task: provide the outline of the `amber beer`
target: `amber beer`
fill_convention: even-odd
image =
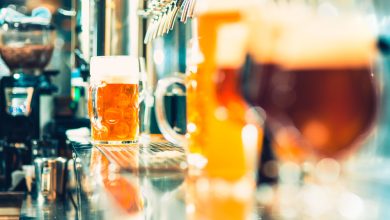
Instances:
[[[215,87],[215,83],[213,77],[217,70],[216,57],[217,38],[218,28],[222,25],[242,20],[242,14],[238,8],[238,7],[222,10],[213,10],[213,7],[197,16],[197,28],[199,43],[199,48],[200,52],[193,52],[192,57],[193,57],[188,69],[186,85],[187,91],[187,114],[188,146],[190,153],[197,154],[204,156],[206,150],[209,145],[208,137],[213,135],[211,130],[207,128],[213,118],[213,113],[216,107]],[[199,57],[203,58],[200,60],[195,60]],[[195,53],[201,53],[198,55]]]
[[[357,141],[368,134],[373,124],[376,114],[378,102],[374,71],[371,67],[372,56],[375,52],[375,38],[364,25],[351,22],[347,20],[335,24],[330,21],[314,21],[299,28],[286,32],[277,42],[274,52],[274,57],[267,62],[263,62],[259,57],[253,54],[254,61],[252,77],[252,81],[257,81],[257,87],[252,87],[252,101],[267,111],[269,125],[273,131],[275,150],[280,157],[305,157],[306,153],[319,156],[338,157],[357,146]],[[318,27],[323,27],[319,31]]]
[[[239,220],[248,219],[252,210],[255,182],[254,175],[258,153],[260,151],[259,142],[262,138],[262,129],[260,124],[252,123],[247,119],[249,108],[240,93],[239,82],[241,71],[246,57],[247,30],[242,23],[245,12],[244,6],[247,2],[243,2],[220,0],[209,0],[205,11],[200,12],[197,18],[197,30],[200,55],[194,57],[199,59],[194,68],[190,67],[187,76],[187,115],[188,145],[190,155],[198,155],[205,159],[200,177],[189,178],[188,185],[189,196],[192,200],[196,210],[192,213],[188,213],[188,219],[212,219]],[[238,196],[234,195],[235,188],[249,193],[242,193]],[[203,182],[208,185],[207,189],[198,188]],[[224,195],[219,194],[222,190]]]
[[[117,57],[93,57],[91,63],[91,85],[89,91],[89,115],[91,119],[92,140],[98,144],[127,144],[137,142],[139,131],[139,105],[138,66],[137,59],[132,57],[121,56]]]

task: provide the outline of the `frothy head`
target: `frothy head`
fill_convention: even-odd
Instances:
[[[351,18],[343,18],[337,17],[333,18],[325,17],[312,20],[300,26],[290,30],[281,36],[277,45],[275,52],[276,63],[286,69],[299,69],[340,68],[351,68],[366,67],[370,66],[372,59],[375,54],[376,46],[376,37],[368,24],[357,19]]]
[[[203,14],[214,13],[218,13],[236,11],[241,11],[241,10],[250,8],[252,5],[257,4],[258,0],[239,0],[241,1],[233,0],[198,0],[196,4],[196,8],[195,13],[199,15]]]
[[[248,12],[247,17],[247,21],[250,27],[249,52],[255,61],[263,63],[274,63],[275,49],[280,37],[289,30],[301,25],[306,20],[310,20],[313,15],[310,9],[300,4],[279,4],[277,5],[271,3],[267,4],[260,4],[251,8]]]
[[[110,84],[139,84],[139,67],[138,58],[131,56],[97,56],[91,58],[90,64],[91,80],[92,83],[99,83],[103,81]]]
[[[219,67],[240,68],[245,61],[247,50],[247,39],[248,33],[247,26],[244,25],[244,23],[234,23],[232,24],[220,26],[217,37],[217,43],[216,62]]]

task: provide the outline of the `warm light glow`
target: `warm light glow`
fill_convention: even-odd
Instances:
[[[195,124],[194,123],[190,123],[187,125],[187,129],[189,133],[191,133],[195,132],[197,128]]]
[[[364,203],[360,197],[352,193],[346,192],[341,197],[339,203],[339,211],[341,215],[347,219],[358,219],[364,212],[365,207]]]
[[[165,57],[163,50],[160,49],[156,49],[153,54],[153,59],[155,64],[158,65],[162,65],[164,63]]]
[[[329,128],[327,126],[320,121],[314,119],[307,122],[302,130],[303,130],[303,134],[308,141],[315,146],[320,147],[326,146],[326,145],[329,141],[330,137],[330,133],[327,128]]]
[[[315,173],[318,179],[323,182],[326,183],[336,182],[338,179],[341,171],[341,167],[339,163],[335,160],[330,158],[325,158],[318,162],[316,166]]]
[[[258,129],[255,125],[249,124],[242,129],[242,135],[241,133],[242,138],[245,155],[246,165],[247,165],[248,173],[254,173],[256,169],[258,153],[259,135],[259,131]]]
[[[215,111],[215,117],[220,120],[227,120],[228,116],[228,112],[226,108],[222,106],[218,107]]]

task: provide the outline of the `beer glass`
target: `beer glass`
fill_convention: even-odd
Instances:
[[[328,1],[320,1],[327,3],[309,6],[302,4],[270,5],[253,14],[251,26],[250,55],[252,61],[248,87],[250,102],[263,108],[267,115],[266,124],[272,134],[272,146],[279,163],[270,163],[278,172],[279,181],[275,191],[276,198],[272,199],[272,211],[282,219],[320,219],[324,217],[328,219],[347,219],[341,211],[345,203],[341,202],[345,194],[353,195],[357,201],[365,203],[365,197],[350,186],[361,184],[355,179],[351,180],[344,160],[358,149],[372,132],[376,121],[379,105],[378,71],[375,67],[376,49],[376,34],[361,12],[349,7],[347,12]],[[271,38],[271,44],[266,44],[261,40]],[[268,203],[261,196],[257,197],[264,203]],[[362,209],[361,213],[356,212],[356,216],[368,211]],[[338,1],[346,4],[355,1]],[[358,210],[348,205],[348,210]]]
[[[257,164],[263,134],[262,125],[262,117],[246,103],[241,95],[240,79],[246,56],[248,31],[246,26],[242,21],[243,12],[240,8],[243,2],[211,0],[208,11],[199,14],[197,28],[198,35],[193,42],[188,68],[186,76],[178,76],[160,80],[156,92],[156,114],[160,129],[167,139],[183,145],[188,151],[189,176],[188,181],[188,203],[195,207],[195,211],[189,214],[188,219],[213,219],[240,220],[249,219],[253,207]],[[171,128],[166,119],[164,107],[164,95],[170,86],[175,83],[181,83],[186,85],[187,97],[187,132],[186,136],[180,136]],[[225,3],[239,6],[230,8],[224,8]]]
[[[107,144],[111,145],[120,144],[130,144],[138,142],[139,130],[139,105],[142,98],[142,92],[140,96],[139,87],[140,75],[138,58],[131,56],[100,56],[91,58],[91,83],[89,91],[89,114],[91,122],[92,140],[94,144]]]
[[[377,114],[378,100],[377,78],[376,71],[373,67],[376,50],[376,37],[371,28],[358,13],[346,15],[340,12],[337,16],[321,15],[306,9],[307,14],[298,19],[282,19],[284,15],[280,9],[273,9],[279,10],[278,19],[268,19],[268,26],[278,30],[278,35],[273,36],[273,46],[269,50],[259,47],[251,52],[253,63],[251,70],[250,98],[252,103],[261,107],[266,111],[268,124],[272,131],[274,138],[273,147],[278,157],[283,159],[303,161],[313,158],[341,158],[360,145],[362,139],[366,137],[372,129]],[[256,38],[265,37],[258,30],[251,43],[256,44]],[[262,29],[260,21],[257,26]]]
[[[186,76],[176,76],[159,81],[156,93],[156,114],[160,129],[166,138],[174,143],[187,147],[189,154],[188,161],[190,165],[206,172],[208,176],[219,177],[233,180],[237,180],[245,176],[248,170],[246,150],[242,132],[246,125],[254,129],[254,139],[249,139],[255,155],[258,151],[258,142],[262,135],[262,123],[255,114],[248,118],[253,112],[240,95],[240,75],[246,54],[247,32],[242,21],[244,11],[242,3],[238,4],[234,1],[223,2],[207,1],[200,1],[199,4],[205,3],[204,11],[198,13],[197,22],[194,22],[197,35],[192,42],[191,54],[188,61]],[[176,83],[186,84],[187,100],[187,134],[183,136],[178,135],[170,126],[166,120],[163,97],[170,85]],[[224,25],[229,26],[233,24],[238,31],[220,31]],[[236,45],[230,45],[233,40]],[[251,158],[256,156],[250,154]],[[224,5],[228,7],[220,7]]]

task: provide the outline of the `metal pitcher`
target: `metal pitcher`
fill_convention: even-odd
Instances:
[[[65,195],[66,177],[66,173],[67,161],[65,158],[60,157],[56,158],[38,158],[34,160],[35,172],[36,184],[38,193],[40,194],[49,200],[56,200],[57,198],[61,198]]]

